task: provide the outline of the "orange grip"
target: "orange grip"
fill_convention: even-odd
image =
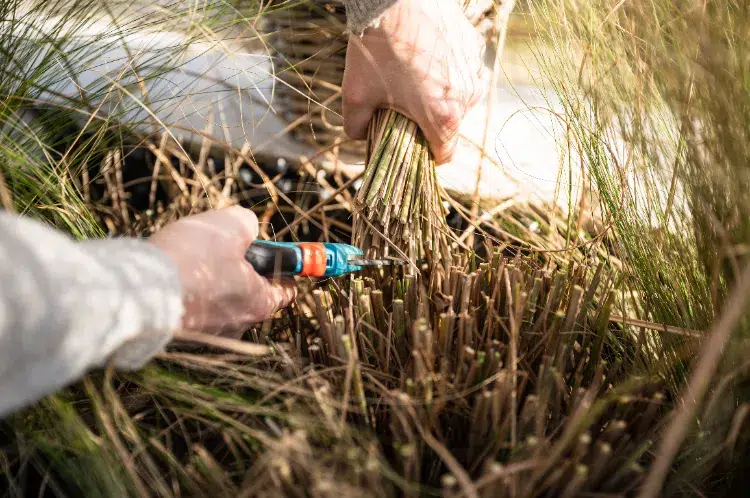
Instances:
[[[302,266],[302,271],[298,274],[301,276],[322,277],[326,272],[326,268],[327,256],[325,246],[321,243],[300,243],[298,246],[301,251],[303,263]]]

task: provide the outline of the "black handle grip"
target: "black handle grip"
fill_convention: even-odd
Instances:
[[[261,241],[256,241],[247,249],[245,257],[247,261],[251,264],[257,273],[268,278],[275,275],[295,275],[298,267],[298,252],[292,247],[279,246]]]

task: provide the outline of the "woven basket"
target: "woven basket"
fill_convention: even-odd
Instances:
[[[274,105],[288,123],[292,134],[296,139],[321,148],[331,148],[337,139],[341,140],[340,152],[342,160],[353,163],[363,162],[365,155],[365,142],[347,140],[342,127],[340,87],[343,79],[347,42],[345,8],[339,0],[310,0],[289,6],[289,2],[277,1],[270,4],[261,27],[269,43],[278,54],[275,61],[277,81]],[[462,3],[467,16],[477,28],[486,35],[492,25],[493,0],[458,0]]]

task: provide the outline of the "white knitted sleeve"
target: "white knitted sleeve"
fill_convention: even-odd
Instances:
[[[117,368],[132,369],[140,367],[168,343],[183,314],[180,286],[177,270],[166,256],[148,242],[134,239],[112,239],[78,242],[39,222],[0,211],[0,417],[77,380],[89,370],[104,365],[111,360]]]

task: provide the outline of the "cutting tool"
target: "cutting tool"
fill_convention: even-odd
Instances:
[[[406,261],[383,259],[366,259],[362,250],[352,245],[336,243],[302,242],[279,242],[256,240],[246,251],[246,259],[260,275],[268,277],[277,275],[290,276],[334,277],[360,271],[365,267],[376,266],[393,266],[406,265]]]

